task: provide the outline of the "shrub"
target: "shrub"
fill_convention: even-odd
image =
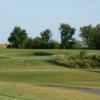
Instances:
[[[78,55],[71,55],[73,54],[65,55],[55,55],[54,62],[57,64],[62,65],[66,67],[75,68],[83,68],[81,69],[86,68],[95,68],[100,66],[100,56],[96,55],[88,55],[84,52],[82,52]]]

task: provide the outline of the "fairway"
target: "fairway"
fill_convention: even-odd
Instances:
[[[77,88],[90,89],[96,89],[96,88],[100,89],[100,69],[73,69],[62,66],[51,62],[52,58],[53,60],[52,56],[56,54],[78,54],[78,53],[83,50],[44,50],[18,49],[0,49],[0,96],[0,100],[85,100],[83,99],[87,100],[91,99],[92,100],[100,100],[100,96],[98,94],[90,92],[82,91],[79,89]],[[99,50],[86,50],[87,53],[91,55],[92,54],[99,54],[100,52]]]

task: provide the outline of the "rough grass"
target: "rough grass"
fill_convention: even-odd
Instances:
[[[51,87],[53,88],[47,87],[34,86],[30,84],[20,83],[15,83],[7,82],[9,83],[1,82],[0,85],[0,100],[90,100],[88,99],[95,100],[100,100],[100,96],[87,93],[80,92],[75,90],[65,89],[57,88]]]

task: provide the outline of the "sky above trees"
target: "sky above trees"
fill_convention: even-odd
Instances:
[[[60,34],[58,29],[60,25],[60,23],[66,23],[70,24],[77,29],[75,37],[79,38],[78,37],[79,33],[79,28],[85,25],[92,24],[92,25],[99,24],[100,22],[100,0],[0,0],[0,42],[6,42],[9,35],[12,30],[13,30],[14,26],[20,26],[25,29],[26,29],[29,34],[30,38],[31,36],[34,37],[39,36],[40,32],[48,28],[51,29],[52,33],[54,34],[53,37],[54,39],[59,40],[60,40]]]

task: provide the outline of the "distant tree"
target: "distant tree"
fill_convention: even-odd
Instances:
[[[34,43],[32,38],[28,38],[26,44],[25,43],[25,48],[30,49],[34,48],[33,47],[33,43]]]
[[[68,43],[68,48],[71,49],[73,48],[73,44],[74,46],[77,42],[75,38],[72,38]]]
[[[92,25],[82,27],[80,30],[81,30],[81,32],[80,36],[82,37],[83,41],[86,41],[86,43],[88,47],[88,48],[93,49],[100,49],[100,24],[97,25],[93,27]]]
[[[15,48],[24,48],[27,40],[28,38],[26,30],[22,29],[20,28],[22,27],[15,27],[13,31],[11,33],[9,38],[8,39],[8,40],[14,49]]]
[[[49,47],[49,43],[51,40],[52,34],[50,30],[48,29],[47,29],[42,32],[41,33],[41,40],[42,38],[41,43],[41,47],[44,49],[48,49]]]
[[[49,43],[49,49],[59,49],[60,47],[60,43],[59,43],[56,41],[55,40],[51,40]]]
[[[93,28],[92,34],[92,38],[91,42],[93,43],[91,43],[93,47],[93,48],[98,49],[100,49],[100,24],[99,24],[94,27]]]
[[[81,45],[80,41],[76,41],[76,43],[71,47],[74,49],[82,49],[82,43]]]
[[[48,43],[49,43],[49,42],[51,39],[52,35],[50,30],[48,29],[44,30],[42,33],[41,31],[41,36],[42,40]]]
[[[42,39],[39,37],[37,37],[33,39],[33,49],[42,49]]]
[[[81,32],[80,37],[82,37],[84,44],[88,46],[85,47],[91,48],[91,43],[92,33],[91,35],[92,31],[92,28],[93,30],[92,25],[88,25],[88,26],[81,27],[80,30]]]
[[[70,48],[70,40],[71,42],[73,38],[72,38],[75,33],[75,29],[73,28],[68,24],[61,24],[59,29],[61,34],[61,48]]]

